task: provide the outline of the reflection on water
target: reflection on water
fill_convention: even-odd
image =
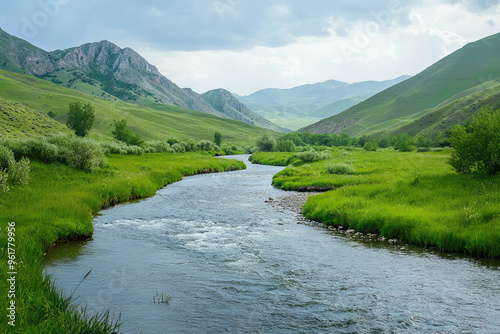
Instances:
[[[294,213],[281,211],[265,203],[266,199],[294,195],[270,187],[272,176],[281,169],[275,167],[252,165],[247,162],[248,170],[190,177],[161,190],[152,198],[135,203],[120,205],[104,211],[94,222],[95,230],[93,240],[59,246],[47,256],[47,271],[53,275],[59,287],[70,293],[91,268],[93,272],[78,289],[79,302],[96,311],[108,310],[122,314],[123,330],[130,333],[287,333],[458,333],[495,333],[500,327],[500,274],[498,262],[436,254],[413,248],[359,241],[324,230],[298,224]],[[151,301],[158,291],[174,297],[168,304],[155,304]]]

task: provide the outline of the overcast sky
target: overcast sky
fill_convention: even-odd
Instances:
[[[170,79],[182,87],[189,87],[200,93],[217,88],[224,88],[241,95],[246,95],[264,88],[285,88],[332,79],[349,82],[392,79],[402,75],[414,75],[469,42],[500,32],[500,0],[236,0],[22,0],[3,2],[0,14],[0,28],[48,51],[76,46],[89,42],[108,40],[123,48],[132,47]]]

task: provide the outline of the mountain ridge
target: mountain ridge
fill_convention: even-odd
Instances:
[[[290,125],[295,126],[294,130],[298,129],[306,125],[304,122],[314,123],[322,118],[327,117],[342,111],[379,92],[385,89],[410,78],[410,76],[401,76],[395,79],[380,81],[368,81],[358,82],[350,84],[345,82],[334,80],[328,80],[323,82],[298,86],[286,89],[270,88],[261,90],[246,96],[234,95],[242,102],[250,109],[279,125],[286,124],[286,117],[296,120]],[[338,104],[341,100],[345,104]],[[346,108],[341,109],[342,105]]]
[[[245,104],[236,99],[231,92],[221,88],[215,89],[202,94],[202,97],[217,110],[234,119],[239,120],[252,125],[259,125],[257,124],[265,125],[265,128],[279,132],[291,132],[291,130],[278,126],[256,113],[247,108]]]
[[[132,49],[128,47],[122,49],[113,43],[106,40],[89,43],[63,50],[48,52],[34,46],[28,42],[11,35],[0,29],[0,69],[11,70],[24,74],[29,74],[93,95],[98,95],[110,99],[115,99],[147,105],[154,103],[164,103],[225,118],[231,118],[246,121],[250,115],[236,115],[233,110],[229,115],[213,108],[201,95],[188,88],[181,88],[166,77],[154,66]],[[253,125],[271,128],[279,128],[270,122],[259,119],[259,121],[253,121]]]

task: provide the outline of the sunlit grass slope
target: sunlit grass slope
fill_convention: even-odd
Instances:
[[[90,136],[96,139],[110,139],[114,128],[114,120],[127,119],[129,126],[133,132],[139,134],[146,140],[160,140],[174,137],[181,140],[189,139],[196,140],[212,140],[215,132],[221,132],[225,143],[243,145],[252,144],[256,139],[264,134],[273,134],[273,132],[237,121],[181,108],[172,105],[160,104],[151,102],[147,106],[128,103],[118,100],[108,100],[90,96],[80,92],[53,84],[47,81],[6,71],[0,71],[0,96],[11,102],[21,103],[32,109],[47,114],[52,111],[55,119],[61,123],[65,123],[69,103],[76,101],[94,104],[96,111],[96,118]],[[0,112],[0,120],[4,116]]]

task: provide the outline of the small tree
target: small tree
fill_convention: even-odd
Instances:
[[[277,145],[276,147],[277,151],[282,152],[295,152],[296,147],[295,146],[294,142],[291,140],[280,139],[277,141]]]
[[[77,101],[69,104],[68,118],[66,122],[67,127],[74,131],[77,136],[82,137],[86,137],[91,128],[95,119],[95,109],[89,102],[83,106],[81,102]]]
[[[390,141],[389,137],[385,136],[380,139],[377,144],[379,148],[388,148],[390,145]]]
[[[276,141],[275,139],[268,136],[269,135],[265,135],[259,139],[258,140],[256,144],[260,151],[265,152],[271,152],[275,150],[276,145]]]
[[[413,139],[409,134],[405,133],[399,133],[393,140],[393,147],[397,150],[401,151],[402,152],[406,152],[413,151],[415,148]]]
[[[349,134],[345,133],[341,133],[340,135],[339,144],[341,146],[351,146],[352,142],[352,140]]]
[[[112,133],[114,137],[114,138],[127,144],[128,145],[141,146],[145,143],[144,142],[141,137],[137,134],[133,134],[129,128],[127,126],[127,120],[123,119],[123,120],[114,122],[115,128],[115,129]]]
[[[217,146],[221,146],[222,140],[222,134],[219,132],[215,132],[214,137],[214,142]]]
[[[450,131],[450,141],[454,150],[449,162],[457,172],[466,174],[471,173],[476,173],[494,175],[500,171],[500,110],[495,111],[490,108],[483,108],[477,118],[473,118],[468,129],[461,125],[455,128]]]
[[[377,142],[373,139],[371,140],[366,142],[363,146],[366,151],[377,151],[378,147]]]

